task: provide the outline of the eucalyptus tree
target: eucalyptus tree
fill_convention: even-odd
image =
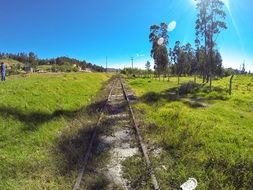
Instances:
[[[197,16],[196,25],[195,30],[196,28],[196,34],[197,40],[202,41],[204,42],[205,58],[204,56],[205,61],[205,65],[203,73],[203,81],[210,82],[210,87],[211,89],[212,82],[212,78],[214,73],[211,71],[216,70],[212,67],[214,67],[214,63],[213,56],[214,48],[216,44],[216,40],[218,35],[221,31],[223,29],[227,29],[227,27],[225,21],[226,15],[224,9],[224,3],[220,0],[195,0],[197,3],[198,14]]]
[[[160,75],[165,73],[163,72],[165,72],[169,62],[167,46],[169,42],[168,30],[167,29],[168,27],[166,23],[162,23],[159,25],[153,25],[150,27],[150,31],[149,38],[150,43],[152,43],[151,56],[154,60],[154,68],[158,74],[160,80]],[[162,44],[158,44],[158,40],[162,38],[163,39],[163,43]]]
[[[191,44],[189,43],[187,43],[184,47],[183,45],[183,50],[185,54],[184,72],[185,74],[190,75],[195,74],[195,68],[196,70],[195,65],[196,63],[195,58],[195,54],[194,49],[193,49]]]
[[[150,61],[147,61],[145,65],[146,72],[149,77],[149,75],[151,70],[150,67],[151,69],[151,65]]]
[[[174,71],[176,74],[178,78],[178,85],[179,83],[179,77],[183,74],[184,68],[183,63],[184,65],[184,60],[185,58],[184,53],[180,45],[180,41],[176,41],[173,49],[171,53],[171,58],[172,62],[174,65],[175,70]]]
[[[243,62],[241,72],[241,74],[246,74],[247,73],[245,67],[245,62]]]
[[[36,71],[38,64],[38,60],[37,55],[33,52],[29,52],[28,56],[28,60],[30,64],[34,71]]]
[[[222,57],[219,51],[218,50],[214,50],[213,52],[213,56],[214,64],[215,66],[213,71],[212,72],[216,75],[220,77],[224,76],[223,75],[223,73],[222,60],[223,62]]]

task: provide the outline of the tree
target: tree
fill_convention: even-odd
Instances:
[[[184,74],[185,74],[189,75],[194,73],[196,71],[192,70],[194,69],[195,60],[195,56],[194,51],[190,43],[187,43],[186,45],[182,47],[184,54],[185,57],[184,62]]]
[[[31,66],[31,69],[32,67],[34,71],[36,71],[38,63],[37,59],[37,55],[33,52],[30,52],[28,55],[28,59]]]
[[[213,53],[214,67],[213,69],[215,70],[211,71],[217,76],[222,77],[223,75],[223,73],[222,60],[223,62],[222,57],[219,51],[217,50],[216,49]]]
[[[168,28],[167,24],[163,23],[162,22],[159,26],[157,25],[152,25],[150,28],[150,29],[149,41],[152,43],[151,56],[154,60],[154,68],[157,73],[159,77],[160,80],[160,74],[165,74],[166,69],[168,66],[169,60],[168,55],[168,51],[166,46],[168,45],[169,38],[167,28]],[[164,40],[163,44],[161,45],[160,45],[157,43],[159,38],[163,38]]]
[[[151,64],[148,60],[145,65],[146,70],[148,75],[149,76],[151,69],[150,70],[151,66]]]
[[[184,67],[183,69],[184,57],[183,50],[182,50],[180,45],[180,41],[176,41],[175,44],[175,45],[171,53],[172,61],[173,62],[175,67],[174,66],[174,71],[178,77],[178,85],[179,83],[179,77],[182,75],[183,71]]]
[[[245,66],[245,62],[243,62],[242,67],[241,74],[246,74],[247,73],[246,70]]]
[[[223,9],[224,5],[224,3],[220,0],[195,0],[197,3],[198,14],[197,16],[196,25],[195,30],[196,28],[196,39],[200,41],[204,41],[205,57],[204,56],[205,62],[205,66],[203,72],[203,83],[206,79],[206,82],[210,82],[210,88],[211,90],[212,81],[214,66],[213,52],[215,44],[215,40],[222,29],[227,29],[226,23],[224,22],[226,15]]]
[[[158,47],[157,55],[156,56],[156,60],[158,71],[159,74],[163,74],[165,76],[169,61],[168,54],[168,52],[166,46],[162,45]]]

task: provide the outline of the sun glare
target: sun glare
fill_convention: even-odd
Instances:
[[[221,1],[225,4],[226,8],[230,11],[229,0],[223,0]]]

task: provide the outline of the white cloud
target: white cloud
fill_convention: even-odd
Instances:
[[[145,54],[136,54],[136,57],[145,57]]]
[[[168,26],[168,31],[171,32],[176,28],[176,23],[177,25],[176,21],[171,21]]]

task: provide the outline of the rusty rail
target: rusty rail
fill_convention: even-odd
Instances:
[[[145,145],[142,137],[140,132],[139,125],[134,115],[134,113],[128,97],[124,86],[121,80],[120,78],[120,80],[124,95],[128,103],[128,105],[134,126],[135,129],[137,134],[138,139],[141,149],[142,152],[148,169],[150,174],[151,180],[154,190],[158,190],[160,189],[156,178],[154,172],[149,158],[147,149]]]
[[[133,122],[134,128],[136,132],[140,147],[146,163],[147,168],[151,178],[151,180],[154,190],[160,190],[159,186],[152,167],[148,154],[148,152],[141,135],[138,122],[137,122],[132,108],[123,83],[122,82],[121,78],[117,79],[114,79],[120,81],[121,86],[123,93],[124,96],[127,102],[130,112],[131,117]],[[87,166],[88,162],[89,159],[91,155],[92,149],[95,139],[97,136],[97,130],[101,123],[102,119],[104,115],[104,111],[106,106],[110,100],[110,98],[116,82],[114,80],[105,104],[101,110],[101,114],[100,115],[92,133],[91,139],[89,143],[88,148],[85,155],[83,160],[81,163],[81,167],[73,189],[73,190],[77,190],[81,188],[80,187],[84,172]]]
[[[100,125],[104,114],[104,110],[107,104],[110,99],[115,83],[115,81],[113,81],[112,88],[111,86],[110,92],[108,96],[105,104],[101,110],[101,112],[100,116],[92,133],[91,139],[87,150],[83,160],[81,164],[81,167],[77,178],[75,184],[73,188],[73,190],[77,190],[81,187],[80,186],[84,172],[86,168],[88,161],[91,155],[91,151],[93,146],[94,141],[97,135],[97,130]]]

